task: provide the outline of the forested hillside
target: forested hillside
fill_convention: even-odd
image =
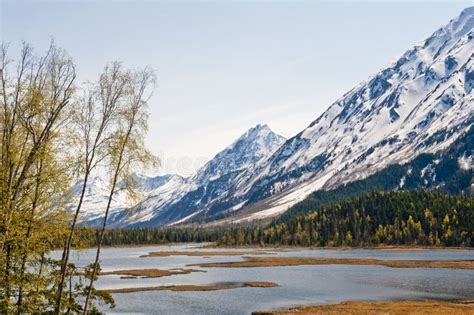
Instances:
[[[470,129],[445,150],[435,154],[422,154],[413,160],[403,165],[396,164],[391,165],[368,177],[331,190],[322,190],[314,192],[304,200],[291,208],[279,218],[279,222],[284,222],[298,214],[309,212],[321,206],[373,191],[411,190],[418,189],[430,189],[445,193],[456,195],[471,195],[471,184],[473,176],[473,170],[470,166],[462,168],[459,162],[460,158],[464,157],[468,160],[474,156],[474,128]]]
[[[269,244],[281,245],[350,246],[395,245],[425,245],[448,246],[474,246],[474,199],[453,196],[426,191],[405,191],[403,192],[373,192],[357,197],[323,206],[303,215],[297,215],[292,218],[263,227],[247,228],[242,227],[233,229],[224,235],[220,240],[220,244],[226,245]]]
[[[153,244],[185,242],[216,242],[220,245],[240,246],[245,245],[351,246],[405,245],[450,246],[474,246],[474,197],[459,197],[421,190],[419,191],[385,192],[372,192],[315,208],[311,211],[265,225],[239,226],[234,228],[222,227],[210,229],[188,228],[167,228],[108,229],[104,235],[103,244],[115,246],[120,245]],[[95,246],[97,241],[97,229],[82,228],[77,231],[78,246]]]
[[[212,229],[205,229],[189,228],[185,229],[161,228],[136,228],[132,229],[106,229],[102,243],[106,246],[137,245],[151,245],[173,243],[179,243],[194,242],[198,243],[205,242],[214,242],[223,236],[226,230],[222,228]],[[77,243],[73,245],[77,248],[80,247],[92,247],[97,245],[98,230],[95,228],[83,227],[77,230]]]

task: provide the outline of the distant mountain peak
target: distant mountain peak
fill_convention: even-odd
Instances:
[[[268,125],[264,124],[257,124],[257,125],[249,129],[240,136],[230,147],[236,143],[244,140],[248,141],[252,141],[265,136],[270,135],[274,136],[276,138],[285,138],[281,136],[272,131],[270,127]]]
[[[272,131],[268,125],[263,125],[259,124],[248,130],[229,146],[220,152],[210,161],[203,166],[194,176],[194,180],[200,185],[223,175],[245,168],[252,167],[259,163],[262,159],[267,158],[284,143],[286,139]]]
[[[248,133],[259,132],[272,132],[271,128],[266,124],[257,124],[256,126],[251,128],[247,131]]]

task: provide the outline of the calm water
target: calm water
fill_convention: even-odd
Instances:
[[[98,289],[183,284],[212,284],[224,282],[265,281],[276,282],[280,287],[272,288],[243,288],[206,292],[181,292],[155,291],[120,294],[113,294],[117,305],[116,309],[103,309],[108,313],[197,314],[248,314],[253,311],[283,308],[300,305],[336,302],[346,300],[381,300],[400,299],[451,298],[474,299],[474,270],[438,269],[421,268],[413,269],[400,269],[377,266],[327,265],[317,266],[264,267],[258,268],[202,268],[205,272],[150,279],[120,279],[120,276],[102,276],[97,283]],[[161,269],[182,268],[189,264],[209,262],[219,262],[243,260],[240,256],[191,257],[185,256],[157,257],[140,258],[139,256],[152,251],[169,250],[196,250],[194,243],[174,246],[158,246],[127,248],[105,248],[102,252],[102,267],[104,271],[124,269],[134,269],[157,268]],[[341,257],[389,259],[434,260],[474,259],[474,250],[451,251],[439,250],[407,251],[390,251],[359,249],[352,250],[298,249],[290,251],[277,252],[277,256],[300,257]],[[71,258],[77,265],[84,266],[93,260],[94,250],[76,251]]]

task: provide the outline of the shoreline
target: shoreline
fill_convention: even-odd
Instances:
[[[256,255],[265,255],[276,254],[272,252],[260,250],[246,251],[207,251],[185,250],[179,251],[166,251],[150,252],[147,254],[141,255],[140,258],[157,257],[183,256],[197,257],[210,256],[233,256]]]
[[[145,278],[157,278],[170,276],[177,275],[183,275],[192,273],[197,272],[207,272],[204,270],[188,269],[178,268],[173,269],[128,269],[120,270],[104,271],[99,273],[99,276],[115,275],[119,275],[122,279]]]
[[[171,247],[183,245],[188,245],[193,244],[197,246],[193,249],[206,249],[210,248],[221,249],[263,249],[268,250],[272,249],[277,250],[307,249],[330,250],[353,250],[357,249],[378,250],[409,251],[432,250],[474,251],[474,247],[460,247],[438,246],[412,245],[389,245],[367,246],[322,246],[324,247],[316,246],[284,245],[269,244],[259,245],[220,245],[214,242],[190,243],[183,242],[175,243],[167,242],[169,243],[134,244],[104,245],[101,248],[138,248],[145,247],[164,246]],[[94,245],[93,247],[73,248],[75,250],[84,250],[98,248]]]
[[[321,247],[315,246],[285,245],[274,245],[270,244],[261,246],[262,245],[243,245],[235,246],[225,245],[211,244],[197,248],[224,248],[233,248],[237,249],[244,248],[242,249],[248,248],[253,249],[257,248],[266,249],[272,249],[272,248],[276,250],[281,249],[285,250],[298,249],[325,250],[342,250],[340,251],[349,250],[364,249],[368,250],[407,251],[435,250],[442,250],[465,251],[473,251],[474,247],[459,247],[437,246],[408,245],[391,245],[369,246],[356,246],[352,247],[348,246],[338,246],[334,247],[328,246]]]
[[[189,267],[197,266],[204,268],[245,268],[268,267],[300,266],[307,265],[375,265],[394,268],[436,268],[463,269],[474,270],[474,260],[390,260],[386,260],[367,258],[323,258],[301,257],[264,257],[244,256],[245,260],[241,261],[209,263],[190,264]]]
[[[278,284],[271,282],[267,282],[251,281],[247,282],[226,284],[196,285],[171,285],[148,287],[142,287],[120,288],[116,289],[100,290],[112,294],[129,293],[149,291],[169,291],[182,292],[209,291],[215,291],[249,287],[254,288],[268,288],[277,287]]]
[[[398,301],[347,301],[336,303],[294,307],[282,310],[257,311],[252,313],[252,315],[303,314],[349,314],[353,315],[372,314],[389,314],[393,315],[416,314],[474,314],[474,300],[400,300]]]

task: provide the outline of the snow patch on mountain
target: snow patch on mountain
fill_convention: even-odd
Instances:
[[[458,158],[458,163],[461,169],[466,170],[470,170],[474,169],[474,156],[462,156]]]

